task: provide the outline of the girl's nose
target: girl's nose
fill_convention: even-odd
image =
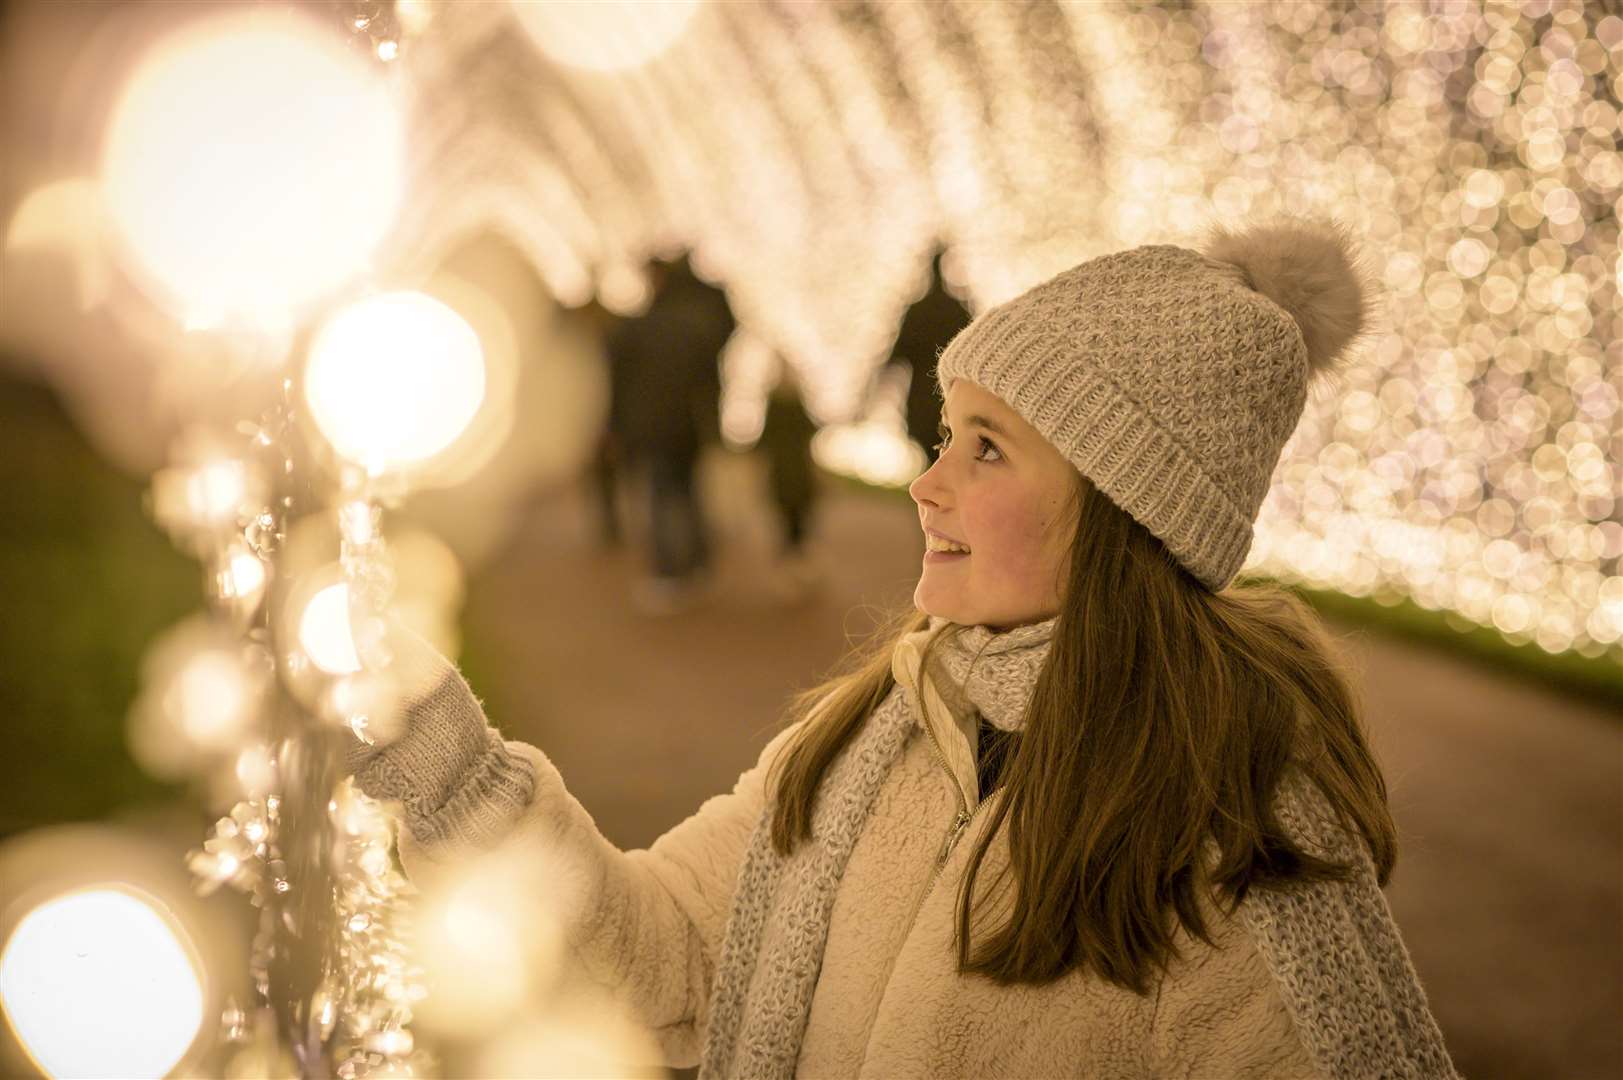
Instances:
[[[943,458],[937,458],[933,464],[911,482],[908,488],[910,495],[917,504],[935,506],[939,504],[941,492],[940,472]]]

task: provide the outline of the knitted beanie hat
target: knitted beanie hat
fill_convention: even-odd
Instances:
[[[964,377],[999,397],[1058,448],[1090,482],[1159,539],[1188,571],[1213,591],[1224,588],[1243,564],[1252,542],[1254,524],[1281,452],[1303,413],[1311,375],[1332,368],[1349,344],[1369,329],[1370,302],[1351,239],[1338,225],[1287,220],[1236,231],[1215,229],[1200,252],[1169,245],[1145,246],[1089,260],[980,315],[947,345],[936,368],[940,394]]]

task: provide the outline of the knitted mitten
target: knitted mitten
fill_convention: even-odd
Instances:
[[[453,841],[486,847],[501,837],[532,799],[536,784],[531,764],[508,750],[498,732],[489,726],[480,704],[457,669],[424,639],[398,622],[391,623],[386,639],[392,658],[388,670],[401,696],[402,723],[395,741],[372,745],[353,737],[346,751],[346,765],[361,789],[372,798],[401,803],[411,836],[423,844]]]

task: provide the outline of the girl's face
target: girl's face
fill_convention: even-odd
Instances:
[[[1074,530],[1063,511],[1076,478],[1074,467],[1042,436],[999,398],[975,384],[959,378],[948,388],[942,420],[943,450],[938,460],[909,486],[927,538],[922,573],[913,598],[918,609],[961,625],[984,625],[999,630],[1043,620],[1058,614],[1062,582]],[[938,551],[943,540],[967,552]]]

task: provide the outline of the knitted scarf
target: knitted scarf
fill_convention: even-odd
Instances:
[[[916,726],[930,723],[924,712],[946,710],[961,729],[976,713],[1003,730],[1019,730],[1038,673],[1046,660],[1055,619],[997,634],[985,627],[957,627],[933,616],[927,627],[899,639],[891,661],[897,684],[826,771],[813,817],[811,839],[785,858],[772,848],[770,797],[746,849],[714,979],[711,1009],[699,1074],[701,1080],[793,1078],[820,968],[836,892],[847,861],[884,781]],[[1251,888],[1239,913],[1264,957],[1303,1041],[1324,1074],[1336,1080],[1360,1080],[1368,1076],[1457,1078],[1363,846],[1343,833],[1332,810],[1310,783],[1295,776],[1280,786],[1279,819],[1304,844],[1359,866],[1352,883],[1320,883],[1288,892]],[[769,950],[762,947],[767,915],[775,910],[782,934]],[[926,643],[936,636],[927,673],[920,664]]]

